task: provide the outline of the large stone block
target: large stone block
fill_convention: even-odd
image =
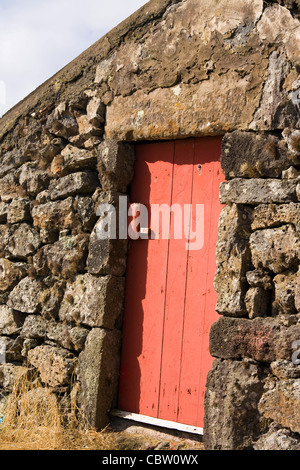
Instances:
[[[242,450],[251,449],[253,441],[259,434],[260,430],[260,416],[258,410],[258,404],[263,392],[264,368],[246,361],[241,362],[228,360],[223,361],[216,360],[211,371],[209,372],[207,380],[207,388],[205,399],[204,442],[206,450]]]
[[[300,230],[300,203],[292,203],[286,204],[263,204],[259,205],[254,209],[253,214],[253,219],[251,227],[253,231],[254,230],[267,228],[271,228],[286,224],[290,224],[294,226],[297,230]]]
[[[66,198],[80,194],[82,195],[87,194],[92,194],[99,185],[99,181],[96,173],[90,172],[79,172],[75,173],[72,173],[57,180],[51,182],[49,188],[50,196],[52,201]]]
[[[221,317],[212,327],[210,333],[210,352],[212,356],[224,359],[234,359],[251,358],[259,362],[270,363],[280,360],[284,360],[291,361],[294,352],[293,343],[300,339],[300,324],[295,324],[288,327],[283,326],[276,318],[268,317],[251,319]]]
[[[300,379],[293,380],[282,380],[276,383],[275,387],[264,394],[259,403],[259,410],[264,417],[271,420],[296,433],[300,433]]]
[[[42,304],[42,291],[43,289],[41,283],[36,280],[29,277],[26,277],[20,281],[20,282],[13,290],[10,294],[8,300],[7,305],[11,308],[18,311],[29,314],[31,313],[33,314],[37,313],[41,310]]]
[[[226,206],[222,211],[219,222],[219,234],[216,253],[217,257],[217,269],[215,277],[215,288],[218,294],[216,310],[221,314],[236,316],[242,316],[246,315],[246,310],[244,302],[244,298],[247,288],[246,273],[249,269],[250,261],[250,253],[248,241],[250,233],[251,214],[251,210],[235,205],[230,206]]]
[[[269,203],[282,203],[295,202],[297,201],[296,192],[296,185],[294,181],[290,180],[262,179],[258,178],[245,179],[237,178],[220,184],[220,202],[223,204],[233,203],[255,205]]]
[[[33,255],[41,245],[41,241],[39,233],[35,228],[26,223],[23,223],[14,225],[11,229],[8,242],[6,248],[11,257],[16,259],[27,260],[27,257]]]
[[[101,185],[104,190],[113,190],[125,193],[133,177],[134,151],[131,145],[121,142],[114,141],[103,142],[98,148],[98,172]]]
[[[89,274],[77,276],[74,282],[69,282],[59,312],[59,317],[61,321],[75,322],[92,327],[102,327],[108,329],[114,329],[116,321],[119,319],[124,301],[124,279],[110,276],[100,277],[96,277]]]
[[[279,273],[285,270],[296,268],[298,267],[299,259],[299,252],[300,244],[299,233],[295,231],[294,227],[290,225],[287,225],[277,228],[261,230],[254,232],[250,237],[250,244],[253,264],[255,268],[264,268],[274,272],[275,273]]]
[[[87,337],[84,350],[79,356],[78,374],[81,387],[81,396],[80,400],[84,415],[90,425],[97,429],[102,429],[109,424],[109,414],[116,399],[119,369],[121,337],[121,333],[117,330],[109,331],[98,328],[93,328]]]
[[[222,169],[224,170],[226,179],[239,178],[252,178],[265,177],[276,178],[281,176],[282,171],[287,169],[293,164],[297,163],[295,155],[289,151],[284,141],[280,140],[276,136],[264,134],[257,134],[250,132],[244,132],[236,131],[225,135],[222,144],[222,155],[221,159]]]

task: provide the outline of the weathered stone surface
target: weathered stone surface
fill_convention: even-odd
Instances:
[[[296,186],[294,182],[289,180],[261,179],[258,178],[246,179],[237,178],[220,184],[220,200],[221,204],[226,204],[230,203],[254,205],[268,203],[279,203],[296,202]]]
[[[254,320],[241,319],[237,319],[221,317],[211,328],[210,337],[210,351],[212,356],[227,359],[240,359],[244,357],[252,358],[258,361],[269,362],[276,361],[275,340],[276,333],[279,327],[272,319],[264,319],[258,318]]]
[[[279,424],[286,428],[288,428],[292,431],[298,433],[300,432],[300,379],[293,380],[282,380],[276,384],[276,385],[273,389],[266,392],[262,397],[259,403],[259,409],[263,416],[266,418],[272,419],[275,423]]]
[[[280,379],[293,379],[300,378],[300,370],[298,366],[299,365],[292,364],[294,363],[290,360],[279,360],[270,364],[270,369],[275,376]]]
[[[55,276],[62,276],[64,279],[75,275],[76,273],[84,270],[88,253],[88,235],[83,233],[78,235],[61,237],[60,240],[51,245],[47,245],[41,248],[34,258],[34,266],[37,272],[41,275],[45,275],[51,272]]]
[[[216,360],[207,378],[207,391],[205,397],[204,443],[207,450],[240,450],[251,449],[252,445],[252,439],[259,435],[260,427],[260,418],[257,407],[263,392],[264,371],[261,367],[246,361],[241,362],[226,360],[227,361]]]
[[[299,245],[299,235],[291,225],[287,225],[279,228],[261,230],[253,233],[250,237],[250,244],[253,264],[255,268],[267,268],[275,273],[279,273],[287,269],[292,269],[298,267]]]
[[[300,203],[290,203],[288,204],[262,204],[256,207],[253,212],[253,221],[251,226],[252,230],[276,227],[285,224],[292,224],[298,231],[300,228]]]
[[[117,392],[117,379],[119,368],[121,337],[119,330],[111,331],[95,328],[88,334],[84,350],[79,356],[79,364],[78,368],[81,387],[81,405],[84,410],[85,418],[92,427],[103,429],[109,422],[109,411],[111,411]]]
[[[237,131],[226,134],[222,142],[222,151],[221,164],[224,171],[226,179],[239,178],[249,178],[268,177],[275,178],[280,177],[283,170],[287,170],[293,163],[297,163],[295,155],[289,152],[286,144],[273,135],[261,134],[257,134],[249,132],[242,132]]]
[[[4,336],[5,337],[0,337],[0,348],[2,356],[4,353],[5,361],[8,362],[18,362],[22,361],[23,340],[19,335],[15,338],[12,337],[12,338]]]
[[[92,194],[99,185],[99,181],[96,173],[90,172],[79,172],[77,173],[73,173],[52,182],[49,187],[50,195],[52,201],[65,198],[79,194]]]
[[[75,199],[75,208],[80,220],[82,223],[84,229],[91,231],[95,225],[97,220],[95,203],[93,201],[91,197],[87,196],[88,197],[82,196],[77,196]]]
[[[22,278],[26,276],[28,265],[24,263],[13,263],[6,259],[2,258],[0,261],[0,293],[5,292],[12,289]]]
[[[15,198],[17,199],[13,199],[8,208],[7,213],[7,221],[9,224],[13,224],[17,223],[26,222],[31,220],[30,209],[30,201],[29,199],[21,198]]]
[[[125,272],[126,266],[127,240],[109,240],[111,239],[100,240],[97,235],[97,228],[93,230],[93,231],[90,237],[89,246],[89,252],[87,260],[87,267],[89,273],[97,275],[106,275],[123,276]]]
[[[104,142],[98,147],[99,151],[98,158],[98,172],[101,185],[104,190],[113,190],[125,193],[133,177],[134,151],[132,146],[125,143],[113,141],[107,141],[109,142]]]
[[[295,294],[297,278],[297,274],[291,273],[287,273],[283,274],[280,274],[274,277],[275,292],[275,296],[272,307],[273,314],[293,314],[297,313],[295,305]]]
[[[20,282],[13,290],[10,294],[8,300],[7,305],[13,309],[18,311],[30,314],[31,313],[33,314],[39,312],[41,308],[42,298],[42,293],[41,284],[37,280],[27,277],[20,281]]]
[[[49,185],[50,179],[48,172],[37,168],[37,165],[33,163],[29,163],[22,166],[20,170],[19,178],[19,182],[21,186],[26,192],[30,196],[36,196],[40,192],[47,189],[48,185]]]
[[[254,450],[259,451],[295,451],[300,450],[300,442],[297,435],[296,437],[291,431],[287,429],[280,429],[279,426],[272,424],[268,433],[263,435],[255,442],[253,446]]]
[[[8,172],[17,168],[30,159],[30,157],[26,155],[19,150],[16,149],[9,152],[8,152],[2,156],[0,166],[0,178],[3,178]]]
[[[234,205],[225,207],[222,211],[219,221],[219,235],[217,245],[217,269],[215,277],[215,288],[218,294],[218,299],[216,309],[220,314],[241,316],[246,315],[246,310],[244,302],[244,296],[247,290],[246,279],[246,273],[249,269],[250,257],[250,252],[248,244],[248,240],[250,232],[251,212],[246,208]]]
[[[25,319],[24,315],[19,312],[15,312],[10,308],[4,305],[0,305],[0,335],[14,335],[19,334]]]
[[[300,340],[300,323],[289,327],[282,326],[275,318],[255,318],[251,320],[240,318],[234,318],[222,317],[211,327],[210,338],[210,351],[212,356],[225,359],[241,359],[247,357],[263,363],[270,363],[279,360],[291,360],[294,351],[292,346],[294,342]]]
[[[31,365],[38,369],[42,382],[50,387],[54,387],[63,386],[69,384],[71,374],[72,374],[76,365],[76,358],[69,352],[64,349],[46,345],[42,345],[33,349],[28,352],[28,360]]]
[[[44,318],[43,318],[39,315],[28,315],[25,320],[22,328],[21,335],[23,338],[30,339],[44,339],[46,335],[46,323]]]
[[[4,202],[0,202],[0,223],[6,223],[7,221],[7,211],[8,213],[9,204],[8,204]]]
[[[0,364],[0,387],[8,392],[11,392],[18,381],[22,379],[22,377],[26,378],[28,375],[28,368],[23,366],[17,366],[10,364]]]
[[[261,269],[257,269],[257,270],[247,272],[246,276],[247,280],[247,281],[251,287],[255,287],[264,289],[265,290],[269,290],[273,288],[273,285],[271,277],[268,272],[265,271]]]
[[[68,283],[63,301],[59,313],[59,317],[61,321],[77,322],[92,327],[101,327],[109,329],[113,329],[117,320],[120,315],[123,303],[124,287],[124,279],[110,276],[102,277],[95,277],[89,274],[77,276],[74,282]]]
[[[79,224],[79,220],[74,207],[74,198],[70,197],[62,201],[49,202],[36,206],[32,210],[33,223],[41,232],[42,240],[47,243],[56,241],[61,230],[76,228]]]
[[[52,162],[51,169],[52,173],[56,176],[65,176],[72,172],[86,170],[96,170],[97,157],[94,151],[89,151],[84,149],[80,149],[72,145],[69,145],[63,149],[60,154],[54,158]]]
[[[249,318],[264,317],[270,315],[271,305],[271,293],[260,287],[254,287],[249,289],[245,297],[245,303]]]
[[[0,179],[0,190],[1,198],[2,202],[10,202],[13,198],[20,197],[26,197],[26,194],[23,188],[19,185],[16,173],[12,172],[7,174],[7,175]]]
[[[23,223],[14,225],[10,233],[9,240],[7,244],[7,249],[11,256],[18,259],[26,260],[28,256],[33,255],[40,246],[41,242],[39,234],[36,229],[32,227],[26,223]]]

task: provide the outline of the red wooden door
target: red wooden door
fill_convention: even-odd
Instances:
[[[209,353],[209,329],[218,317],[215,311],[216,295],[213,286],[216,264],[215,257],[219,218],[222,207],[219,202],[219,186],[223,178],[220,167],[221,139],[208,137],[170,142],[143,144],[136,145],[135,175],[131,190],[131,201],[146,205],[149,211],[149,221],[156,204],[177,205],[182,208],[182,237],[178,236],[178,225],[180,221],[175,212],[170,213],[170,237],[165,239],[162,222],[157,233],[152,233],[148,240],[130,241],[126,282],[126,293],[123,332],[123,343],[118,406],[121,410],[203,428],[205,386],[207,373],[211,369],[212,359]],[[200,228],[202,235],[198,237],[198,246],[191,244],[187,250],[187,228],[194,232]],[[198,205],[200,217],[196,218]],[[187,206],[193,210],[186,211]]]

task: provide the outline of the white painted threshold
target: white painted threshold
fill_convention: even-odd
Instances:
[[[147,416],[142,415],[118,410],[112,410],[110,414],[113,416],[141,423],[159,427],[175,430],[183,432],[195,434],[199,435],[203,435],[203,428],[183,424],[171,421],[164,420]]]

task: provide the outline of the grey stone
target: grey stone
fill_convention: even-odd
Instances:
[[[37,280],[27,277],[20,281],[20,282],[13,290],[10,294],[8,300],[7,305],[13,309],[24,313],[31,314],[38,313],[41,309],[42,295],[41,288],[41,284]]]
[[[62,178],[58,180],[51,182],[49,187],[50,195],[52,201],[65,198],[79,194],[85,195],[86,194],[92,194],[99,185],[99,181],[97,175],[91,172],[79,172],[77,173],[73,173]]]
[[[275,293],[273,304],[272,308],[273,314],[296,314],[295,299],[295,294],[297,278],[297,274],[291,273],[278,274],[278,275],[274,277]]]
[[[300,442],[297,436],[293,434],[290,430],[286,429],[280,429],[278,425],[272,424],[267,434],[263,434],[253,445],[254,450],[259,451],[295,451],[300,450]]]
[[[120,356],[121,333],[117,330],[113,331],[109,331],[97,328],[93,328],[87,337],[84,350],[79,356],[78,374],[81,385],[81,389],[80,402],[86,419],[90,426],[97,429],[102,429],[109,424],[110,419],[109,414],[116,399]]]
[[[98,148],[99,153],[98,156],[98,172],[101,185],[104,190],[113,190],[125,193],[133,177],[134,152],[133,147],[129,144],[113,141],[109,141],[107,142],[103,142]]]
[[[249,269],[250,261],[249,237],[250,233],[251,212],[246,208],[234,205],[226,206],[222,211],[219,221],[217,249],[217,267],[214,284],[218,296],[216,309],[218,313],[227,315],[242,316],[246,316],[246,310],[244,302],[244,298],[247,288],[246,277],[246,273]]]
[[[26,260],[28,256],[33,255],[41,245],[41,242],[39,234],[37,230],[26,223],[19,224],[13,225],[7,245],[7,249],[11,256],[18,259]]]
[[[264,317],[270,315],[271,305],[271,293],[260,287],[254,287],[249,289],[245,297],[245,303],[248,314],[250,319],[258,317]]]
[[[273,203],[279,203],[296,202],[296,184],[291,180],[261,179],[257,178],[245,179],[237,178],[220,184],[220,200],[221,204],[226,204],[230,203],[256,205],[258,204]]]
[[[44,319],[39,315],[28,315],[25,320],[22,328],[21,335],[23,338],[30,339],[44,339],[46,336],[46,323]]]
[[[13,199],[8,208],[7,213],[7,221],[9,224],[13,224],[30,221],[31,217],[30,210],[30,201],[29,199],[19,198],[15,198],[17,199]]]

